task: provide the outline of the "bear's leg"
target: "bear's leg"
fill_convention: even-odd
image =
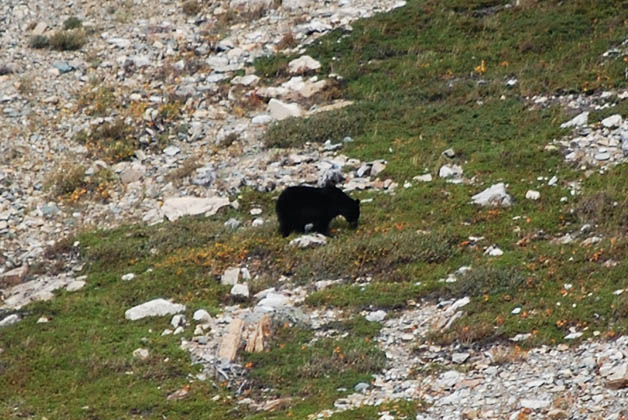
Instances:
[[[280,222],[279,227],[279,229],[283,237],[287,237],[291,232],[292,230],[289,224],[288,224],[284,221],[285,222]]]

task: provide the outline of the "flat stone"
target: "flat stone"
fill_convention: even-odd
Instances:
[[[151,316],[162,316],[171,315],[185,311],[185,305],[180,304],[176,304],[162,298],[158,298],[141,304],[129,309],[125,313],[125,318],[129,320],[136,320]]]
[[[610,369],[606,369],[603,376],[607,376],[607,381],[606,386],[612,389],[620,389],[628,387],[628,364],[624,363]],[[602,369],[600,369],[600,374],[602,374]]]
[[[601,161],[605,161],[610,159],[611,155],[609,152],[600,152],[595,154],[595,159]]]
[[[249,87],[252,86],[256,86],[259,82],[260,78],[255,75],[251,74],[249,75],[241,76],[237,76],[232,79],[230,83],[236,85],[240,85]]]
[[[302,248],[308,248],[326,245],[327,241],[326,237],[319,233],[311,234],[303,235],[290,241],[290,245],[295,247]]]
[[[126,273],[128,274],[124,274],[121,278],[121,280],[126,281],[130,281],[134,279],[135,278],[135,274],[133,273]]]
[[[174,221],[183,216],[188,215],[195,215],[204,214],[207,216],[215,214],[220,208],[230,205],[229,199],[226,197],[213,196],[215,197],[202,198],[194,197],[179,197],[166,199],[161,209],[164,214],[170,221]]]
[[[44,22],[38,22],[32,32],[32,35],[43,35],[48,27],[48,25]]]
[[[530,409],[535,410],[546,408],[550,406],[551,404],[551,400],[529,399],[521,399],[520,402],[521,407]]]
[[[452,362],[457,364],[461,364],[465,362],[470,356],[470,354],[468,353],[462,353],[454,352],[452,355]]]

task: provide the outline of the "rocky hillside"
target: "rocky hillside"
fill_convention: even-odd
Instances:
[[[0,414],[4,418],[381,418],[604,418],[625,419],[628,393],[626,219],[628,135],[628,28],[617,1],[601,1],[593,8],[585,1],[484,0],[338,1],[281,0],[227,1],[119,0],[100,5],[88,0],[71,2],[6,0],[0,6],[0,242]],[[332,235],[279,236],[273,202],[286,185],[337,183],[362,204],[360,227],[355,232],[340,218],[332,223]]]

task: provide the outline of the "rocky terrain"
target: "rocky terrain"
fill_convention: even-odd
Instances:
[[[343,154],[343,145],[354,140],[348,135],[296,149],[265,148],[262,138],[268,125],[291,116],[308,117],[349,103],[333,95],[334,85],[343,78],[339,75],[311,76],[321,63],[303,53],[303,47],[336,27],[351,31],[351,21],[404,6],[405,2],[390,0],[348,0],[317,2],[308,0],[196,2],[142,0],[111,2],[105,8],[88,0],[71,2],[7,0],[0,7],[0,127],[0,286],[3,300],[1,325],[7,328],[21,319],[17,311],[32,300],[52,298],[54,289],[79,290],[87,283],[77,254],[56,272],[41,265],[46,249],[64,237],[85,229],[108,228],[131,222],[169,223],[186,214],[212,214],[224,206],[236,207],[243,187],[270,193],[298,183],[322,184],[332,179],[348,191],[370,189],[386,194],[419,182],[431,182],[431,175],[420,174],[400,184],[378,176],[386,167],[385,159],[364,162]],[[384,326],[375,340],[387,357],[387,367],[370,382],[357,384],[353,392],[311,418],[324,418],[353,408],[398,400],[422,400],[429,405],[416,419],[531,418],[628,419],[628,340],[582,342],[577,346],[540,347],[525,351],[513,346],[527,337],[514,336],[509,343],[487,347],[425,344],[429,330],[448,328],[468,302],[466,298],[419,301],[401,311],[363,311],[366,319]],[[264,339],[264,315],[306,325],[321,338],[335,334],[320,327],[346,316],[341,310],[312,309],[301,305],[309,290],[286,282],[257,294],[253,307],[228,306],[216,317],[197,311],[191,321],[176,314],[164,335],[177,335],[190,328],[195,338],[180,343],[204,369],[195,380],[221,378],[232,382],[236,396],[247,381],[245,370],[235,359],[239,346]],[[525,99],[531,108],[559,103],[575,116],[562,127],[574,129],[567,138],[558,138],[546,147],[592,173],[625,161],[628,154],[628,121],[618,113],[589,124],[588,113],[605,109],[628,99],[627,89],[586,96],[537,96]],[[128,159],[117,161],[90,142],[94,132],[120,122],[131,129],[137,142]],[[32,48],[33,36],[52,36],[71,17],[80,18],[87,42],[78,52]],[[302,55],[291,63],[284,81],[276,85],[254,74],[254,59],[283,53]],[[231,294],[249,297],[244,268],[237,274],[224,272],[223,281],[233,287]],[[458,165],[443,165],[437,175],[455,182],[473,183]],[[253,211],[243,220],[230,219],[231,226],[262,225],[274,216]],[[59,190],[64,175],[79,167],[82,189]],[[240,403],[267,411],[284,402],[241,399]],[[511,201],[502,184],[487,200],[507,206]],[[167,303],[162,315],[180,313],[186,308]],[[325,238],[306,238],[303,246],[317,246]],[[540,193],[531,189],[525,198],[537,201]],[[539,185],[555,184],[558,180],[539,178]],[[497,248],[486,250],[488,256],[501,255]],[[395,418],[383,411],[380,419]],[[138,318],[127,311],[129,321]]]

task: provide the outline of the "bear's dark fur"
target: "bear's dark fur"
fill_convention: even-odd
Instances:
[[[360,201],[352,199],[341,190],[334,186],[328,186],[320,188],[305,186],[293,186],[286,189],[281,193],[276,204],[276,210],[281,234],[285,237],[294,231],[301,232],[306,231],[306,225],[312,225],[310,230],[328,235],[329,225],[332,219],[339,215],[343,215],[353,229],[357,227],[360,213]]]

